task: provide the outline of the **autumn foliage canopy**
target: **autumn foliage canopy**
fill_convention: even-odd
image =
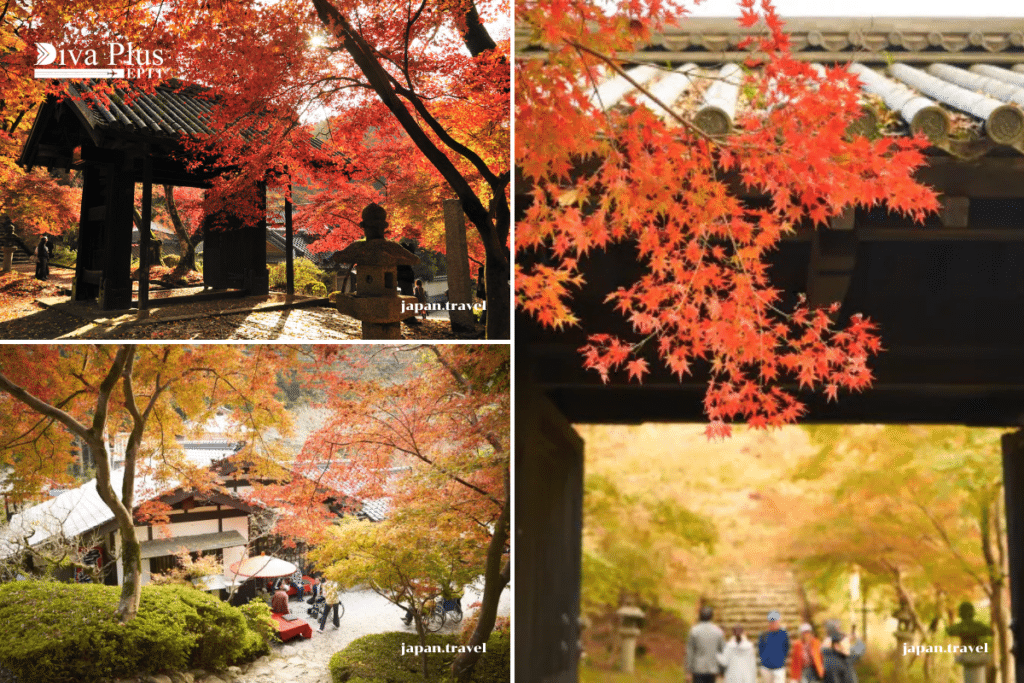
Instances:
[[[324,235],[316,250],[338,250],[362,235],[357,226],[361,209],[374,200],[391,211],[391,238],[406,234],[443,251],[444,239],[440,228],[441,200],[459,195],[465,205],[475,202],[484,216],[492,202],[507,207],[509,151],[509,35],[495,35],[488,48],[471,55],[463,35],[486,22],[503,22],[508,5],[499,1],[440,3],[285,0],[270,2],[44,2],[26,8],[9,2],[0,19],[4,51],[1,78],[3,116],[8,129],[17,117],[20,144],[44,93],[65,95],[65,82],[35,80],[36,42],[50,43],[67,57],[94,48],[103,67],[114,43],[146,55],[143,69],[138,56],[130,80],[97,82],[98,97],[124,98],[127,88],[150,89],[170,78],[207,88],[214,111],[207,124],[215,134],[190,141],[190,149],[227,170],[215,179],[204,208],[207,213],[228,207],[237,213],[256,210],[254,182],[267,180],[272,187],[304,186],[313,190],[300,227]],[[396,96],[389,109],[343,41],[341,23],[367,53]],[[426,141],[419,145],[395,116],[400,109]],[[469,231],[481,259],[479,231]],[[464,187],[456,192],[447,181],[457,176]],[[424,154],[424,144],[436,148],[436,159]],[[438,168],[442,161],[451,170],[447,175]]]
[[[517,4],[517,25],[526,25],[549,50],[544,57],[517,60],[515,157],[532,201],[517,225],[517,307],[554,330],[581,324],[590,336],[581,350],[584,364],[608,381],[616,371],[641,382],[656,361],[681,379],[705,364],[710,373],[705,405],[711,435],[728,434],[728,422],[745,421],[756,427],[794,422],[806,409],[787,382],[837,398],[840,389],[859,391],[872,382],[867,360],[882,347],[873,324],[859,314],[839,321],[838,308],[811,308],[803,300],[787,307],[767,276],[767,255],[798,225],[821,225],[850,207],[884,206],[919,221],[938,206],[933,192],[915,181],[912,173],[924,163],[923,138],[868,136],[849,132],[861,113],[856,78],[840,65],[821,73],[792,57],[783,24],[770,1],[741,0],[741,25],[764,27],[742,46],[750,52],[742,87],[756,105],[737,116],[733,135],[713,138],[666,104],[606,109],[592,95],[602,79],[626,72],[615,54],[630,51],[661,27],[686,20],[683,2],[623,2],[613,11],[597,2],[567,4],[559,0],[527,0]],[[573,309],[573,294],[586,284],[578,259],[617,244],[632,244],[638,250],[642,272],[633,283],[610,294],[607,302],[630,323],[633,333],[628,339],[601,332],[598,320],[579,320]],[[761,196],[756,205],[744,199]]]

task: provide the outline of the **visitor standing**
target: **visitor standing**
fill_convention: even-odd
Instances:
[[[687,643],[686,658],[687,679],[695,683],[715,683],[720,667],[717,657],[724,649],[724,635],[722,629],[712,622],[713,616],[713,610],[708,606],[702,606],[699,613],[699,621],[690,631]]]
[[[733,635],[725,644],[724,651],[717,656],[718,662],[724,669],[724,683],[757,683],[757,661],[753,645],[744,633],[743,626],[737,625],[732,628]]]
[[[768,615],[768,630],[759,637],[758,644],[758,651],[764,683],[785,683],[786,677],[785,665],[790,646],[788,634],[782,627],[780,612],[772,610]]]
[[[47,238],[44,234],[40,239],[35,251],[36,259],[36,265],[35,278],[43,281],[47,280],[49,273],[49,268],[48,263],[52,253],[52,248]]]
[[[801,683],[818,683],[822,678],[824,671],[821,647],[821,642],[815,637],[811,624],[805,623],[799,627],[800,638],[794,646],[790,666],[790,678]]]
[[[423,281],[420,279],[416,279],[413,294],[416,298],[418,303],[421,307],[421,317],[425,320],[428,312],[426,308],[428,301],[428,297],[424,287]]]
[[[305,591],[304,581],[301,568],[297,567],[291,576],[291,582],[296,588],[298,600],[303,600]]]

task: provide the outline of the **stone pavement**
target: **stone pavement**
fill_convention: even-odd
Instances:
[[[242,667],[229,667],[226,671],[213,673],[200,670],[120,680],[116,683],[331,683],[328,664],[331,657],[354,640],[368,634],[395,631],[415,632],[414,627],[405,625],[402,619],[404,612],[370,590],[351,590],[340,594],[345,610],[337,630],[329,619],[324,633],[317,633],[319,625],[306,615],[307,604],[292,600],[290,604],[291,612],[305,619],[315,629],[312,639],[297,638],[285,644],[278,643],[271,646],[272,653]],[[467,607],[480,600],[481,586],[467,586],[462,603],[466,608],[466,620],[471,618],[472,610]],[[499,616],[510,616],[510,590],[506,588],[499,605]],[[446,624],[441,633],[457,633],[462,624]]]

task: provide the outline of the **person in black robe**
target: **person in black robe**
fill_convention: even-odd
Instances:
[[[48,264],[52,254],[52,245],[44,234],[37,245],[35,253],[36,259],[36,265],[35,278],[43,281],[47,280],[49,273],[49,268]]]

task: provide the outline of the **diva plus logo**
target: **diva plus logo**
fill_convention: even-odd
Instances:
[[[35,78],[119,78],[162,77],[167,68],[162,66],[164,62],[163,50],[148,50],[136,48],[131,42],[125,44],[114,42],[108,43],[102,48],[89,48],[85,49],[59,48],[49,43],[35,42],[37,53],[36,67],[57,66],[61,68],[35,68]]]

